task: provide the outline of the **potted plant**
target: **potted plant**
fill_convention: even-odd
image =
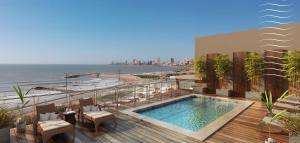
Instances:
[[[195,74],[196,80],[197,78],[196,82],[195,86],[193,86],[194,91],[201,93],[203,93],[203,88],[207,87],[206,86],[205,82],[204,84],[204,79],[206,75],[206,60],[204,56],[197,56],[194,61],[193,63],[194,67]]]
[[[263,95],[262,100],[268,112],[267,116],[271,117],[274,116],[273,109],[273,97],[271,92],[267,93],[267,91],[265,91]],[[289,92],[288,90],[284,92],[278,99],[278,100],[283,99],[285,99],[289,97],[290,95],[289,96]]]
[[[250,82],[250,91],[247,91],[245,94],[246,98],[249,99],[253,99],[258,100],[260,99],[263,75],[263,60],[262,56],[255,52],[252,52],[248,54],[246,59],[245,60],[244,68],[245,68],[246,75],[248,79]]]
[[[215,64],[214,65],[214,70],[218,79],[220,83],[220,89],[217,89],[216,92],[217,95],[229,96],[229,90],[233,89],[232,88],[230,81],[231,83],[232,62],[229,60],[229,56],[225,54],[221,54],[217,56],[216,56],[214,60]]]
[[[26,116],[24,114],[24,107],[28,104],[30,100],[25,101],[26,99],[26,95],[23,91],[20,87],[21,86],[14,86],[13,88],[21,102],[21,106],[18,106],[19,116],[17,119],[16,124],[16,126],[17,132],[22,133],[24,133],[26,129]]]
[[[3,143],[9,143],[10,141],[10,128],[13,124],[15,120],[15,114],[10,111],[6,109],[2,108],[0,108],[0,142]]]
[[[285,57],[284,63],[283,65],[283,69],[288,79],[289,83],[289,88],[290,92],[295,94],[296,96],[300,96],[299,94],[300,92],[300,51],[289,51]],[[299,98],[298,100],[300,100]]]
[[[267,91],[265,91],[263,95],[264,95],[262,99],[263,102],[266,108],[268,113],[267,112],[267,116],[271,117],[271,119],[269,123],[268,124],[269,133],[268,135],[268,139],[266,139],[265,143],[271,143],[275,142],[275,140],[271,138],[271,131],[270,133],[272,123],[276,120],[281,119],[281,118],[284,114],[285,112],[286,114],[286,110],[281,111],[276,114],[273,113],[273,97],[271,92],[267,93]],[[279,98],[280,99],[284,99],[288,97],[289,96],[288,91],[288,90],[284,92]]]
[[[269,132],[268,130],[269,134],[268,135],[268,139],[265,140],[265,143],[276,143],[276,141],[275,140],[271,138],[271,133],[270,129],[271,131],[271,126],[273,122],[277,120],[282,118],[286,112],[286,110],[285,110],[278,112],[278,113],[273,115],[268,125]]]

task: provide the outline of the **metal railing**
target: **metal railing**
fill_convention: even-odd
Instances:
[[[98,89],[94,89],[83,91],[74,91],[62,92],[50,94],[39,95],[27,96],[26,99],[31,101],[24,107],[24,112],[30,112],[34,111],[34,107],[38,105],[45,104],[54,103],[58,106],[65,106],[69,107],[74,108],[79,105],[78,100],[81,98],[88,98],[93,97],[96,102],[104,106],[113,107],[118,110],[121,108],[133,107],[145,102],[148,103],[159,101],[161,101],[170,97],[175,96],[183,93],[180,93],[175,80],[169,80],[162,80],[150,81],[138,83],[126,83],[119,85],[111,87]],[[0,99],[0,107],[7,108],[13,110],[17,110],[20,103],[19,99],[16,97],[9,97]],[[68,101],[68,94],[70,98],[70,101]]]

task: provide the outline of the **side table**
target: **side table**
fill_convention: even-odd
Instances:
[[[64,116],[65,121],[69,122],[71,124],[75,125],[76,124],[76,120],[75,116],[76,112],[74,111],[67,111],[62,113]]]

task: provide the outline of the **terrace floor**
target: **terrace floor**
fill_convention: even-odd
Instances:
[[[113,124],[109,122],[104,123],[100,128],[97,134],[93,132],[93,128],[89,128],[90,125],[81,125],[80,123],[76,125],[76,143],[142,143],[154,143],[152,142],[165,143],[170,142],[174,143],[178,142],[199,143],[201,142],[191,138],[183,135],[179,133],[150,124],[143,121],[138,120],[126,115],[120,113],[116,114],[118,119],[117,120],[118,126],[115,128],[112,127]],[[211,143],[254,143],[263,142],[268,136],[268,128],[264,125],[260,124],[260,122],[267,112],[261,102],[255,102],[255,103],[231,121],[210,137],[204,142]],[[11,141],[13,143],[27,143],[34,142],[34,138],[38,139],[33,136],[29,125],[29,130],[26,135],[15,135],[13,130],[10,131],[12,132]],[[272,129],[271,137],[275,139],[279,142],[288,142],[288,135],[284,133],[277,129]],[[68,140],[68,136],[64,135],[58,135],[48,142],[55,143],[64,143]]]

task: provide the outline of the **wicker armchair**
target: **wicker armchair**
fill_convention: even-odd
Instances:
[[[98,127],[102,122],[107,121],[111,121],[111,119],[114,123],[114,127],[115,126],[117,125],[116,118],[112,113],[105,111],[101,111],[101,110],[100,106],[94,104],[92,97],[87,99],[79,99],[80,108],[79,113],[79,117],[82,122],[84,122],[84,120],[88,120],[94,123],[95,131],[96,132],[98,132]],[[98,106],[99,110],[100,111],[96,111],[84,112],[83,108],[84,106],[88,106],[91,105]]]
[[[54,103],[52,103],[52,104],[36,106],[36,112],[34,124],[34,130],[35,134],[41,134],[43,143],[46,143],[49,139],[55,135],[63,133],[68,133],[72,135],[73,136],[72,141],[73,143],[75,139],[75,133],[74,126],[71,124],[61,119],[57,120],[41,121],[40,120],[40,114],[50,113],[52,112],[56,112],[56,109]]]

